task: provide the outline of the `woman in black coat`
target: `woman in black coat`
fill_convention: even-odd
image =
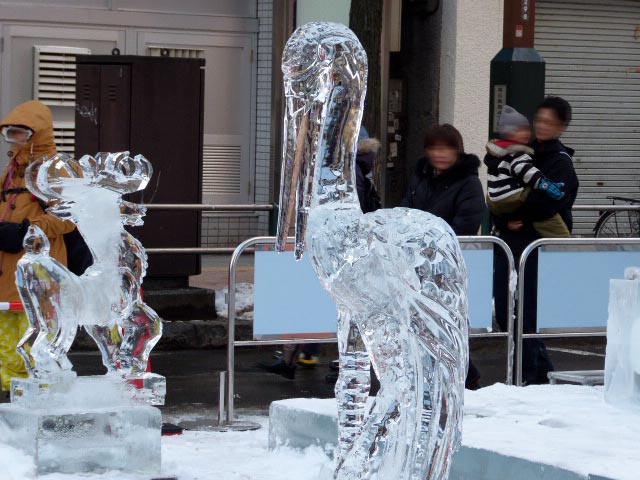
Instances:
[[[444,219],[451,227],[456,235],[477,235],[486,209],[484,192],[478,174],[480,160],[476,155],[464,153],[462,137],[453,126],[446,124],[431,128],[426,134],[424,143],[426,156],[418,160],[409,191],[401,206],[423,210]]]
[[[456,235],[477,235],[486,209],[484,192],[478,174],[480,161],[477,156],[465,153],[462,137],[458,130],[448,124],[433,127],[427,131],[424,142],[425,156],[417,162],[415,174],[408,193],[402,203],[404,207],[419,209],[440,217],[448,223]],[[466,384],[467,388],[475,389],[479,387],[480,374],[470,360]]]

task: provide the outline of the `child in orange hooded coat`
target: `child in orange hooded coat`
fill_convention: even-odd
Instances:
[[[22,241],[29,225],[36,225],[44,231],[51,243],[51,256],[66,265],[66,249],[63,235],[75,229],[73,223],[61,220],[45,212],[41,203],[26,188],[25,171],[30,163],[42,157],[56,154],[52,114],[49,108],[39,101],[30,101],[17,106],[0,124],[0,132],[6,141],[11,144],[10,163],[0,180],[1,189],[0,196],[0,301],[9,302],[21,302],[15,283],[16,264],[23,254]],[[9,391],[11,378],[23,378],[28,376],[23,360],[16,352],[16,346],[28,327],[28,321],[24,312],[0,312],[0,386],[3,391]]]

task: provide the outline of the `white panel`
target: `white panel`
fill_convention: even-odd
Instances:
[[[232,16],[243,17],[256,17],[256,0],[182,0],[178,1],[174,0],[112,0],[112,8],[115,9],[155,12],[161,12],[200,15]]]
[[[546,94],[559,95],[567,99],[573,106],[573,121],[562,140],[569,146],[576,149],[574,161],[581,184],[577,204],[608,204],[607,195],[640,197],[640,42],[637,29],[640,24],[640,0],[538,0],[536,7],[536,47],[546,61]],[[598,213],[575,212],[576,226],[574,233],[588,235],[592,233]]]
[[[124,30],[91,27],[77,28],[70,26],[21,25],[4,23],[1,27],[4,48],[0,56],[1,67],[0,106],[0,118],[5,116],[17,105],[34,98],[34,46],[49,46],[77,48],[97,54],[109,54],[115,46],[124,51]],[[65,102],[55,103],[50,102],[55,122],[73,122],[75,115],[75,102],[68,97]],[[70,91],[60,81],[50,85],[58,91],[70,97]],[[0,144],[0,170],[4,166],[6,146]],[[66,64],[65,68],[67,75],[71,70],[71,65]],[[40,10],[31,6],[31,10]],[[65,10],[74,10],[66,7]]]

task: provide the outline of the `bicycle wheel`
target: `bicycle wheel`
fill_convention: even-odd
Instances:
[[[596,238],[631,238],[640,237],[640,212],[636,211],[617,211],[607,214],[598,227],[595,233]]]

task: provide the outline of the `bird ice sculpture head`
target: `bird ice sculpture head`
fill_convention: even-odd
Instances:
[[[113,192],[116,197],[142,190],[147,186],[152,174],[152,165],[143,155],[130,156],[129,152],[99,153],[95,156],[86,155],[77,160],[69,155],[60,152],[52,157],[42,157],[29,166],[26,173],[27,188],[44,202],[61,201],[49,209],[50,213],[63,218],[73,218],[69,207],[74,202],[72,192],[79,187],[86,192],[86,187],[99,188]],[[121,202],[126,223],[134,225],[140,224],[145,209],[126,202]]]
[[[312,22],[299,27],[287,42],[283,54],[282,68],[284,79],[286,106],[277,248],[284,251],[294,209],[296,213],[296,256],[300,258],[304,250],[307,219],[310,208],[332,202],[358,205],[355,181],[355,162],[357,142],[366,90],[367,66],[366,52],[353,32],[344,25],[326,22]]]

